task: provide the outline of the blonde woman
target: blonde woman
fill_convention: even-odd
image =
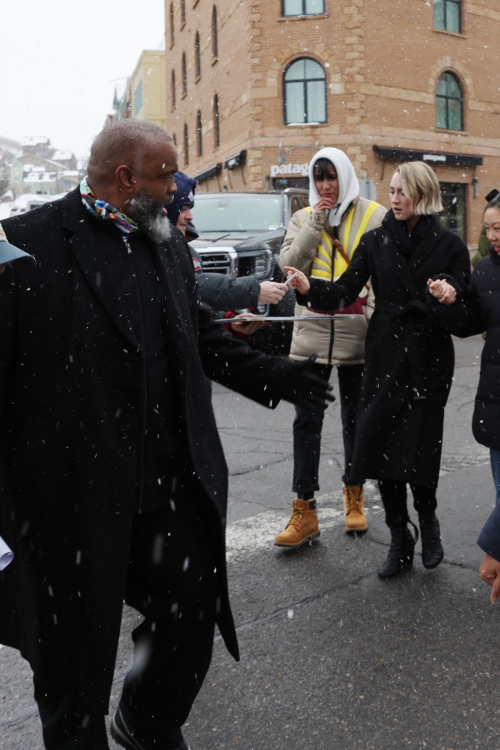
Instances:
[[[379,226],[387,210],[378,203],[359,197],[359,183],[353,165],[345,153],[335,148],[324,148],[315,154],[309,166],[310,188],[310,206],[295,213],[290,222],[280,255],[280,266],[294,265],[307,275],[322,281],[338,279],[345,272],[355,255],[356,248],[364,232]],[[363,370],[365,340],[369,315],[373,308],[373,298],[368,285],[362,288],[359,296],[348,311],[356,317],[337,322],[335,326],[319,312],[308,312],[316,319],[297,323],[294,327],[290,357],[301,362],[317,352],[318,358],[313,368],[318,376],[328,381],[334,365],[338,365],[338,375],[344,449],[343,487],[346,532],[366,531],[367,522],[363,506],[363,477],[354,474],[351,469],[357,411]],[[294,465],[292,489],[296,497],[287,527],[275,539],[276,546],[297,547],[320,535],[314,494],[319,488],[319,467],[323,414],[321,410],[297,408],[293,427],[294,441]],[[304,309],[298,305],[294,314],[303,315]]]
[[[421,530],[423,565],[428,568],[435,568],[443,558],[439,524],[435,512],[442,443],[444,412],[454,371],[454,350],[450,335],[440,329],[437,319],[424,302],[427,280],[443,274],[453,276],[460,287],[466,288],[470,274],[470,261],[467,247],[457,235],[443,227],[436,215],[442,210],[439,182],[431,168],[423,162],[409,162],[398,167],[390,182],[391,210],[383,220],[381,227],[364,235],[348,270],[337,283],[310,279],[300,272],[290,285],[297,290],[299,303],[320,310],[331,311],[354,300],[371,276],[376,301],[366,340],[365,368],[358,412],[352,470],[362,476],[379,480],[379,486],[391,535],[391,543],[387,559],[378,572],[380,577],[389,578],[412,564],[416,539],[409,530],[406,483],[410,484]]]

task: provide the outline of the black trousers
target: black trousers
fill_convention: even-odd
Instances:
[[[386,522],[389,527],[396,527],[406,523],[409,518],[407,504],[407,486],[405,482],[387,479],[383,479],[378,482],[380,492],[383,502],[386,518]],[[437,485],[410,485],[414,501],[414,506],[419,516],[424,516],[435,512],[437,505],[436,495]]]
[[[320,489],[318,478],[321,449],[321,436],[324,417],[324,410],[320,408],[305,408],[296,406],[296,417],[293,425],[294,447],[294,456],[293,491],[297,493],[312,492]],[[344,450],[344,473],[342,479],[345,485],[364,485],[364,478],[352,475],[351,467],[354,445],[357,412],[363,372],[363,365],[338,365],[339,390]],[[313,365],[314,373],[328,382],[333,368],[328,365]]]
[[[144,621],[133,631],[134,663],[125,680],[120,703],[137,737],[154,746],[169,749],[171,736],[186,720],[210,665],[214,635],[216,597],[215,560],[211,547],[210,523],[203,513],[197,498],[182,493],[166,507],[135,518],[126,595],[126,602],[144,615]],[[87,750],[108,750],[104,715],[94,715],[76,694],[61,691],[57,686],[40,685],[35,679],[35,695],[42,721],[45,747],[49,750],[69,750],[75,748]]]

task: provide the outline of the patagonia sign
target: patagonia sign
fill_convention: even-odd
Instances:
[[[271,165],[271,177],[276,177],[280,175],[299,175],[307,177],[309,173],[309,162],[301,164],[280,164],[282,165],[275,164]]]

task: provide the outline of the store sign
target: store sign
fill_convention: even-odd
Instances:
[[[446,160],[446,155],[434,154],[424,154],[423,157],[423,161],[439,162],[443,162],[446,163],[447,159]]]
[[[276,177],[280,175],[299,175],[307,177],[309,173],[309,162],[301,164],[280,164],[282,165],[275,164],[271,165],[271,177]]]

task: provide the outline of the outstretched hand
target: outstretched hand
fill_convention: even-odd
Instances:
[[[335,398],[332,393],[333,388],[328,382],[313,373],[311,367],[317,358],[317,354],[313,354],[309,359],[303,362],[295,364],[283,375],[282,394],[282,398],[304,408],[317,408],[318,406],[326,409],[329,402],[334,402]]]
[[[293,267],[284,266],[284,270],[288,272],[287,275],[287,279],[296,274],[294,278],[289,282],[289,287],[297,291],[304,296],[307,295],[310,289],[310,284],[309,280],[305,274],[297,269]]]
[[[480,566],[479,571],[481,578],[492,587],[490,598],[491,603],[496,603],[500,595],[500,562],[494,558],[487,554],[486,554]]]
[[[455,288],[444,279],[434,281],[429,278],[427,284],[430,292],[441,304],[450,305],[456,301],[457,294]]]
[[[242,313],[229,320],[228,322],[232,330],[239,334],[242,334],[246,336],[250,335],[259,329],[263,326],[269,325],[265,318],[251,313]],[[239,318],[253,318],[256,319],[251,321],[245,320],[239,320]]]

